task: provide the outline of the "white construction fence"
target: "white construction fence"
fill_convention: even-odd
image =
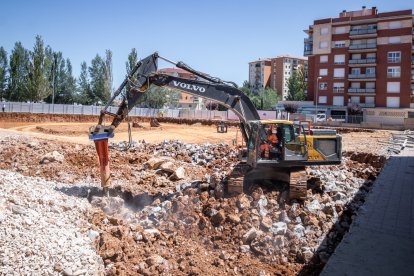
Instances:
[[[103,106],[52,104],[44,103],[5,102],[0,102],[2,109],[4,106],[4,112],[30,113],[43,114],[55,114],[78,115],[99,115],[103,107]],[[153,117],[158,116],[179,118],[215,120],[238,120],[238,118],[232,111],[200,110],[174,109],[164,109],[142,108],[135,107],[129,112],[130,116]],[[258,111],[262,119],[276,119],[276,111]],[[119,109],[115,106],[110,106],[107,111],[114,113]]]

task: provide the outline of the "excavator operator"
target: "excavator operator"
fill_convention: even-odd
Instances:
[[[260,147],[260,154],[261,158],[270,160],[278,158],[280,155],[279,144],[279,140],[278,136],[276,132],[277,126],[275,125],[276,126],[271,126],[267,128],[266,129],[267,138],[264,142]]]

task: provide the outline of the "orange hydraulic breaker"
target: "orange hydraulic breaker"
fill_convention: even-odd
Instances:
[[[110,176],[109,164],[108,143],[108,139],[99,139],[101,140],[96,140],[94,141],[99,161],[100,168],[101,182],[101,186],[106,193],[109,189],[111,183]]]

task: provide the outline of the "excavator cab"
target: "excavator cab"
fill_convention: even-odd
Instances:
[[[289,161],[303,161],[308,159],[308,153],[306,141],[306,133],[304,130],[302,125],[298,125],[288,121],[258,121],[253,123],[252,122],[250,137],[248,144],[248,158],[247,162],[253,167],[255,167],[259,164],[264,163],[279,163]]]

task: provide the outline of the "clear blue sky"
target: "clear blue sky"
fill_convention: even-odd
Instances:
[[[176,0],[142,1],[138,0],[112,1],[107,0],[35,1],[2,0],[0,12],[0,44],[10,54],[15,42],[21,41],[26,49],[32,49],[36,35],[41,35],[45,43],[71,60],[75,77],[78,77],[82,60],[89,63],[97,53],[103,56],[107,48],[113,52],[114,86],[118,87],[125,75],[125,63],[132,47],[136,47],[140,59],[156,51],[166,57],[176,61],[183,61],[194,68],[220,78],[233,81],[239,84],[248,79],[248,62],[260,58],[273,57],[283,54],[303,56],[303,46],[304,30],[316,19],[335,17],[343,10],[358,10],[363,5],[370,7],[375,6],[382,12],[406,9],[414,9],[414,0],[376,1],[363,1],[303,0],[289,1],[263,0],[214,0],[204,1]],[[161,67],[166,67],[165,63],[160,63]]]

